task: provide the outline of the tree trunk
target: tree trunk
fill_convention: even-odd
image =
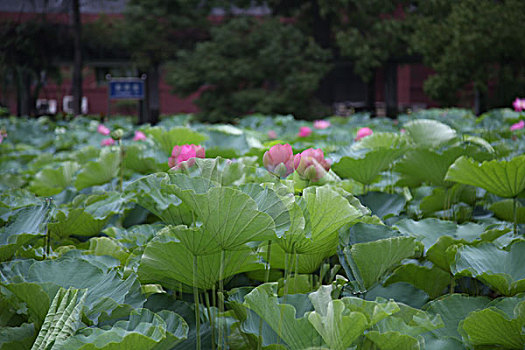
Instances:
[[[81,36],[81,25],[79,0],[72,0],[73,10],[73,16],[74,38],[74,57],[73,80],[73,111],[76,116],[82,114],[81,106],[82,96],[82,59]]]
[[[487,108],[486,103],[486,93],[477,87],[475,87],[474,90],[475,94],[474,107],[475,114],[478,116],[486,112]]]
[[[374,71],[371,78],[370,79],[367,83],[367,89],[366,102],[365,100],[366,106],[366,110],[370,112],[371,117],[374,117],[376,113],[375,113],[376,91],[376,86],[375,81],[376,77],[375,75],[375,71]]]
[[[18,116],[29,116],[32,110],[31,101],[31,75],[27,72],[22,69],[18,69],[17,72],[18,78],[18,82],[17,86],[18,90],[18,96],[17,100],[18,104]]]
[[[390,118],[397,118],[398,110],[397,82],[397,63],[387,62],[385,69],[385,100],[386,116]]]
[[[156,125],[159,121],[160,108],[159,85],[159,63],[155,63],[150,66],[148,73],[147,82],[147,105],[148,109],[147,122],[152,125]]]

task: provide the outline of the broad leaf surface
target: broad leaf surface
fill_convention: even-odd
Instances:
[[[480,187],[488,191],[501,197],[508,198],[515,197],[525,189],[525,155],[521,155],[513,158],[509,161],[503,161],[495,160],[478,163],[473,160],[466,157],[461,157],[452,164],[446,175],[446,180],[474,186]]]

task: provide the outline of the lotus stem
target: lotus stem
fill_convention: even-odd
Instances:
[[[295,250],[294,251],[294,265],[295,263],[294,270],[294,292],[297,293],[296,285],[298,273],[298,261],[299,257]]]
[[[197,256],[193,254],[193,289],[195,308],[195,313],[196,335],[196,348],[197,350],[201,350],[201,344],[200,323],[200,319],[199,300],[197,284]]]
[[[221,249],[220,263],[219,276],[219,290],[218,294],[219,308],[219,318],[224,312],[224,292],[223,277],[223,273],[225,257],[225,250]],[[218,349],[225,349],[224,342],[225,335],[223,331],[223,327],[221,322],[219,322],[218,337]]]
[[[214,315],[212,315],[211,310],[211,306],[208,293],[205,290],[204,295],[204,296],[207,308],[208,317],[210,321],[211,329],[212,350],[215,350],[216,347],[215,342],[215,322]]]
[[[119,191],[122,192],[123,190],[123,180],[124,174],[123,176],[124,168],[124,148],[123,148],[121,139],[118,140],[119,150],[120,161],[119,168]]]
[[[517,197],[516,195],[513,199],[513,232],[514,236],[517,236],[518,234],[517,215],[517,213],[518,205]]]
[[[265,274],[265,278],[264,282],[268,284],[270,274],[270,270],[271,266],[270,267],[271,247],[272,241],[270,240],[269,239],[268,244],[266,260],[266,264],[265,268],[266,268]],[[262,349],[262,341],[263,343],[262,336],[263,320],[261,317],[259,323],[259,327],[258,342],[257,349],[260,350]]]
[[[449,289],[450,294],[453,294],[455,289],[455,279],[453,275],[451,275],[450,291]]]

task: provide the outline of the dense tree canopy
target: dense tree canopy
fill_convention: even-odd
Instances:
[[[497,1],[487,0],[468,0],[462,1],[435,0],[418,2],[416,11],[411,19],[415,28],[412,39],[413,50],[421,54],[425,63],[437,72],[425,82],[425,90],[429,95],[445,104],[452,105],[458,102],[458,91],[473,82],[475,88],[482,92],[486,91],[490,81],[497,84],[497,95],[493,105],[509,105],[511,100],[518,94],[524,92],[525,56],[525,22],[523,18],[525,11],[525,2],[518,0]]]
[[[195,50],[183,52],[173,65],[170,80],[177,93],[188,95],[203,86],[202,93],[196,102],[202,111],[201,115],[205,120],[218,121],[252,112],[269,113],[294,113],[303,117],[314,113],[315,103],[312,97],[319,81],[327,71],[328,66],[327,61],[328,54],[291,24],[284,24],[275,19],[259,20],[246,17],[239,17],[211,30],[211,40],[197,44]]]

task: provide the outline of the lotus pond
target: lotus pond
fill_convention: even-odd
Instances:
[[[243,118],[235,125],[200,125],[187,115],[166,118],[157,126],[133,126],[130,118],[118,117],[104,123],[80,117],[68,122],[10,117],[0,121],[0,349],[485,349],[489,348],[524,349],[525,343],[525,146],[524,115],[507,109],[494,110],[478,118],[463,109],[425,111],[401,116],[395,121],[358,114],[348,118],[334,117],[312,123],[286,116],[272,117],[256,115]]]

